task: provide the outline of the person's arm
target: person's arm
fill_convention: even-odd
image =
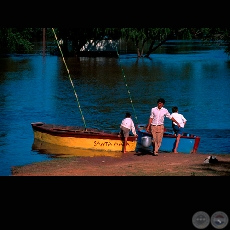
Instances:
[[[187,121],[182,114],[182,120],[184,124],[184,127]]]
[[[150,128],[153,118],[149,118],[149,121],[147,126],[146,129],[147,132],[150,131]]]
[[[134,136],[138,136],[137,135],[135,127],[134,122],[132,120],[131,126],[132,134],[133,132]]]
[[[180,124],[172,117],[170,118],[168,119],[170,119],[177,124],[178,127],[180,127]]]

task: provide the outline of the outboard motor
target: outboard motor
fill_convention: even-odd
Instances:
[[[143,136],[141,139],[141,144],[145,147],[150,147],[150,146],[152,143],[152,138],[149,136]]]

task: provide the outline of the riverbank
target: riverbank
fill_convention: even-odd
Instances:
[[[159,153],[159,156],[153,156],[150,154],[139,154],[132,152],[124,154],[120,157],[109,157],[105,156],[89,157],[78,157],[56,158],[49,161],[42,162],[21,166],[12,166],[12,176],[230,176],[230,154],[209,154],[211,155],[198,153],[194,154],[174,153]],[[215,156],[218,161],[217,163],[204,163],[204,160],[209,156]]]

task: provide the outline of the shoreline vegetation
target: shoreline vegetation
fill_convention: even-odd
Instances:
[[[11,169],[12,176],[230,176],[230,154],[211,154],[193,153],[189,154],[179,153],[169,153],[161,152],[157,157],[150,154],[143,154],[132,152],[124,153],[120,157],[102,156],[91,157],[89,156],[84,157],[74,156],[70,157],[56,158],[46,161],[20,166],[13,166]],[[215,156],[218,161],[217,163],[204,163],[204,160],[209,156]]]

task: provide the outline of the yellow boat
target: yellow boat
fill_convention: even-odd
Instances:
[[[48,143],[56,145],[74,148],[85,149],[97,150],[104,151],[112,151],[123,152],[123,146],[124,142],[123,138],[119,136],[117,132],[110,132],[102,131],[97,129],[89,128],[86,129],[82,127],[74,126],[67,126],[51,124],[47,124],[42,122],[35,122],[31,124],[34,135],[34,139],[36,139]],[[135,136],[129,136],[127,143],[126,150],[130,152],[135,151],[136,147],[137,139]]]
[[[37,139],[34,139],[34,141],[32,145],[32,150],[35,151],[36,151],[41,154],[46,154],[50,155],[50,157],[54,158],[59,157],[57,158],[76,157],[100,157],[104,156],[108,157],[119,158],[123,156],[123,153],[121,152],[107,151],[102,151],[87,149],[74,148],[70,147],[62,146],[54,144],[46,143],[48,142],[41,141]]]

